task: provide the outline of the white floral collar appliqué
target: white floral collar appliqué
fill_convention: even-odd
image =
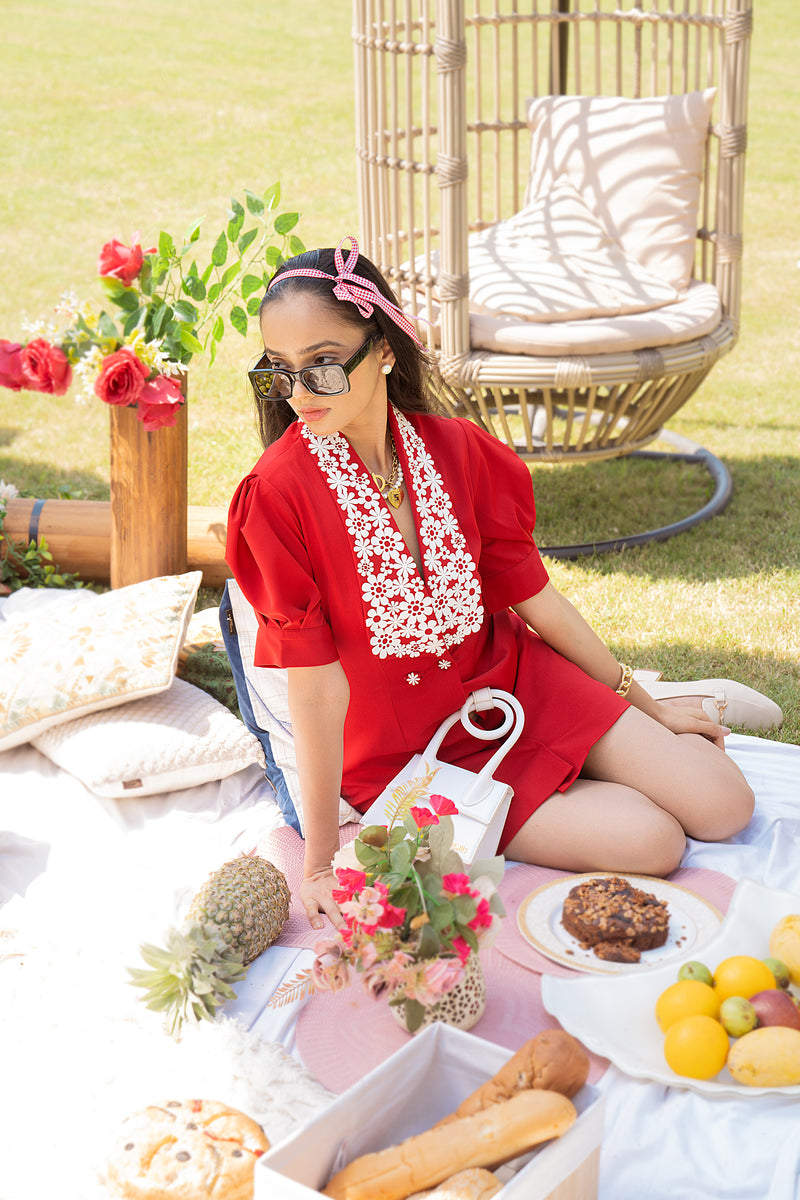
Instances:
[[[419,538],[426,579],[421,576],[403,538],[365,470],[342,435],[319,437],[303,426],[302,435],[342,509],[355,552],[372,652],[378,657],[414,657],[424,654],[440,655],[481,628],[484,617],[478,573],[442,479],[421,437],[401,413],[394,409],[410,473],[410,482],[419,518]]]

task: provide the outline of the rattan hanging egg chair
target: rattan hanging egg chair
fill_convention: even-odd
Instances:
[[[354,0],[357,164],[362,247],[421,318],[444,377],[459,397],[452,411],[471,417],[530,461],[605,459],[636,451],[659,437],[665,423],[691,397],[719,357],[734,348],[739,328],[748,69],[752,16],[749,0]],[[547,206],[566,181],[587,222],[603,223],[598,244],[623,254],[627,267],[654,269],[657,280],[675,287],[678,299],[649,312],[647,300],[629,312],[552,312],[505,315],[502,282],[475,290],[475,255],[493,251],[486,238],[533,214],[545,231],[547,260],[557,223]],[[656,248],[663,228],[689,220],[679,277],[664,278]],[[673,209],[641,225],[653,194]],[[581,249],[577,259],[566,259],[583,288]],[[688,159],[678,147],[684,134],[692,144]],[[645,160],[660,159],[652,176]],[[609,144],[608,108],[614,111]]]

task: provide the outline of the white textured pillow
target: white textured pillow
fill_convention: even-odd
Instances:
[[[48,730],[32,739],[35,747],[60,767],[79,779],[92,793],[111,798],[148,795],[187,788],[226,777],[253,763],[265,763],[258,740],[234,715],[210,695],[177,678],[166,691],[77,719]]]
[[[559,180],[548,194],[535,199],[523,211],[469,237],[470,310],[492,315],[506,315],[546,323],[648,311],[677,301],[680,293],[624,253],[568,180]]]
[[[525,204],[548,193],[560,177],[568,178],[611,236],[640,264],[682,292],[688,284],[694,260],[702,169],[715,88],[686,94],[638,99],[574,96],[544,97],[529,101],[528,122],[532,132],[531,165]]]
[[[178,654],[183,643],[201,579],[200,571],[176,576],[164,576],[105,593],[88,602],[84,595],[79,602],[54,604],[30,614],[12,614],[0,626],[0,751],[29,741],[49,727],[71,721],[84,714],[117,705],[167,689],[174,679]]]

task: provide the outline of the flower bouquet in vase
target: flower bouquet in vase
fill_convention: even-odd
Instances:
[[[480,947],[492,943],[504,910],[497,890],[505,867],[502,855],[466,866],[452,847],[454,803],[443,796],[431,795],[428,807],[399,805],[389,824],[367,826],[333,858],[333,865],[339,886],[333,893],[345,923],[332,937],[316,943],[314,965],[277,990],[270,1003],[276,1008],[315,990],[340,990],[358,976],[371,996],[385,998],[394,1017],[412,1034],[434,1020],[444,1020],[467,1029],[481,1017],[485,1003],[485,986],[479,958]]]

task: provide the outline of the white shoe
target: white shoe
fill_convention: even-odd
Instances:
[[[735,725],[757,731],[769,729],[781,725],[783,718],[782,710],[774,701],[746,685],[726,679],[709,679],[685,682],[665,682],[648,679],[639,679],[640,686],[655,700],[688,696],[703,696],[702,706],[707,716],[719,725]]]

